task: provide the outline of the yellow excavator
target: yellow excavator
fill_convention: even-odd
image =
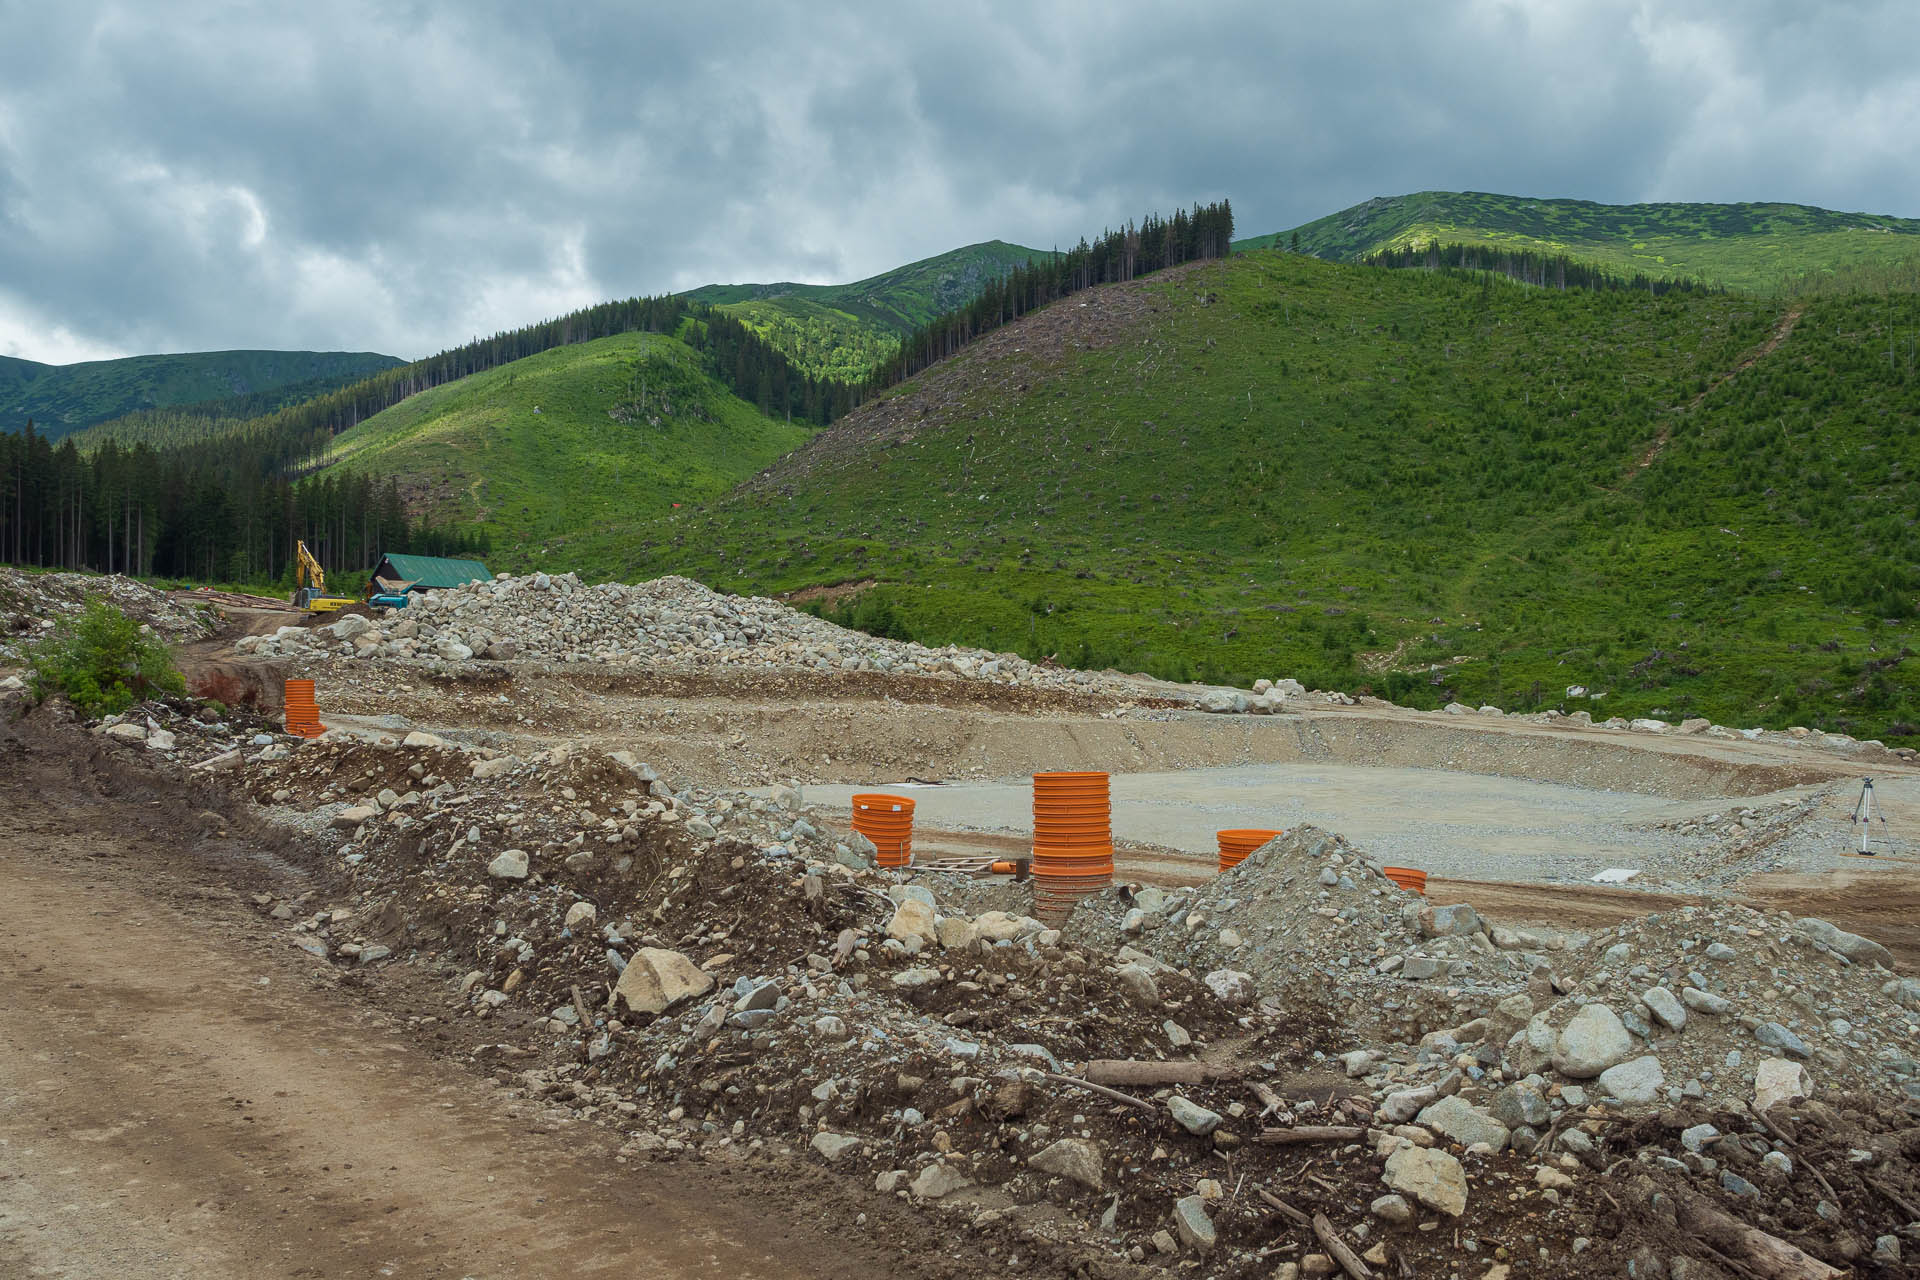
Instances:
[[[357,602],[354,598],[326,595],[323,568],[301,540],[296,543],[296,568],[295,589],[292,599],[293,605],[313,613],[332,612]]]

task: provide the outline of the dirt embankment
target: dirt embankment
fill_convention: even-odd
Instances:
[[[816,1171],[751,1164],[632,1164],[617,1154],[618,1136],[590,1125],[555,1124],[537,1108],[502,1100],[493,1082],[435,1056],[471,1047],[472,1030],[444,1025],[444,987],[433,974],[388,969],[377,987],[290,950],[244,901],[252,890],[298,900],[326,892],[325,876],[283,833],[249,822],[216,786],[194,789],[114,759],[104,744],[12,737],[0,755],[0,1099],[0,1274],[74,1277],[456,1276],[791,1277],[973,1274],[970,1258],[887,1238],[890,1202],[851,1207],[846,1190]]]

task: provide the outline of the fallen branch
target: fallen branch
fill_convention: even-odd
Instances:
[[[1766,1131],[1789,1148],[1798,1151],[1797,1144],[1774,1122],[1749,1100],[1744,1105]],[[1839,1195],[1811,1159],[1801,1152],[1799,1161],[1812,1175],[1826,1193],[1829,1200],[1837,1206],[1841,1203]],[[1920,1213],[1912,1215],[1920,1218]]]
[[[1312,1219],[1306,1214],[1263,1188],[1256,1188],[1256,1193],[1268,1204],[1292,1220],[1298,1225],[1312,1227]]]
[[[1880,1182],[1862,1174],[1862,1180],[1871,1188],[1896,1205],[1912,1220],[1920,1220],[1920,1210]]]
[[[1764,1280],[1839,1280],[1847,1274],[1806,1253],[1793,1244],[1737,1220],[1698,1197],[1688,1197],[1678,1202],[1679,1226],[1744,1266]]]
[[[1374,1280],[1373,1272],[1339,1237],[1324,1214],[1316,1213],[1311,1220],[1312,1229],[1322,1245],[1352,1280]]]
[[[1309,1125],[1290,1128],[1264,1128],[1256,1140],[1264,1145],[1291,1145],[1324,1142],[1338,1142],[1355,1141],[1364,1136],[1365,1130],[1357,1126],[1328,1126]]]
[[[1153,1114],[1159,1114],[1160,1109],[1152,1103],[1097,1083],[1076,1077],[1047,1073],[1046,1079],[1083,1089],[1121,1103],[1135,1107]]]
[[[1173,1084],[1193,1085],[1239,1078],[1239,1069],[1192,1061],[1160,1062],[1136,1060],[1093,1060],[1086,1065],[1085,1078],[1092,1082],[1111,1085],[1155,1086]]]

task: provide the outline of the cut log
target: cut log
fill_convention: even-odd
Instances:
[[[1083,1078],[1096,1083],[1118,1086],[1194,1085],[1217,1081],[1238,1079],[1241,1073],[1238,1069],[1194,1061],[1094,1060],[1087,1065]]]
[[[1289,1128],[1267,1128],[1262,1130],[1256,1141],[1266,1145],[1290,1145],[1326,1142],[1338,1142],[1357,1141],[1365,1135],[1365,1129],[1357,1126],[1318,1126],[1308,1125]]]
[[[1682,1230],[1696,1235],[1707,1244],[1747,1267],[1764,1280],[1842,1280],[1848,1273],[1823,1262],[1784,1240],[1740,1222],[1703,1199],[1689,1197],[1678,1202],[1678,1222]]]

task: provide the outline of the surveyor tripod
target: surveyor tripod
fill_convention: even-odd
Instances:
[[[1869,846],[1869,835],[1872,822],[1877,818],[1881,824],[1882,843],[1887,843],[1887,820],[1876,804],[1873,779],[1869,777],[1863,780],[1862,791],[1849,821],[1859,827],[1858,853],[1863,856],[1875,856],[1875,852]]]

